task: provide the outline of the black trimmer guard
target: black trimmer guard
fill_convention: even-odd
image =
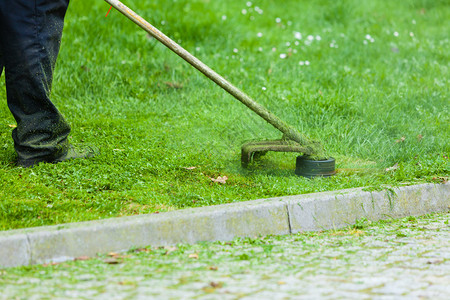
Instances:
[[[298,156],[296,160],[296,167],[295,174],[305,177],[309,178],[320,177],[328,177],[332,176],[336,174],[335,167],[335,158],[330,158],[326,160],[312,160],[307,157],[309,156]]]

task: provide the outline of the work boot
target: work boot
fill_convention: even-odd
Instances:
[[[86,147],[82,149],[80,148],[76,148],[72,145],[69,145],[68,150],[62,155],[56,158],[52,157],[41,158],[37,159],[17,159],[17,165],[24,168],[34,167],[36,165],[40,163],[52,163],[54,164],[74,159],[82,159],[89,158],[95,156],[96,152],[92,147]]]

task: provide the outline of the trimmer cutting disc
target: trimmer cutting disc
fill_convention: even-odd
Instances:
[[[302,155],[304,156],[298,156],[296,160],[296,167],[295,174],[301,176],[309,178],[320,177],[328,177],[332,176],[336,173],[335,168],[335,158],[330,158],[326,160],[315,160],[307,159],[310,157]]]

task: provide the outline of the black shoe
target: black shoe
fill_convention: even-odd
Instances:
[[[78,148],[73,147],[75,146],[70,145],[68,150],[66,154],[58,158],[51,161],[49,162],[52,163],[57,163],[69,160],[76,159],[80,159],[89,158],[95,156],[96,152],[92,147]]]
[[[96,152],[92,147],[86,147],[82,149],[75,148],[74,146],[70,145],[66,153],[61,156],[57,158],[48,158],[48,157],[33,159],[17,159],[17,165],[24,168],[34,167],[36,165],[43,162],[46,163],[52,163],[54,164],[74,159],[80,159],[89,158],[95,156]]]

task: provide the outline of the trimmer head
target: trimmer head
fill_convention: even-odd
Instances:
[[[293,152],[302,153],[303,155],[297,157],[296,164],[295,174],[301,176],[309,178],[320,177],[328,177],[335,174],[335,162],[334,158],[331,158],[323,160],[313,160],[310,156],[312,153],[311,148],[303,146],[294,141],[283,139],[277,140],[255,141],[244,144],[241,149],[241,165],[246,168],[251,161],[260,157],[269,151],[282,152]]]
[[[328,177],[332,176],[336,174],[335,167],[335,158],[330,158],[322,160],[312,160],[307,156],[298,156],[296,160],[296,165],[295,174],[301,176],[309,178],[320,177]]]

